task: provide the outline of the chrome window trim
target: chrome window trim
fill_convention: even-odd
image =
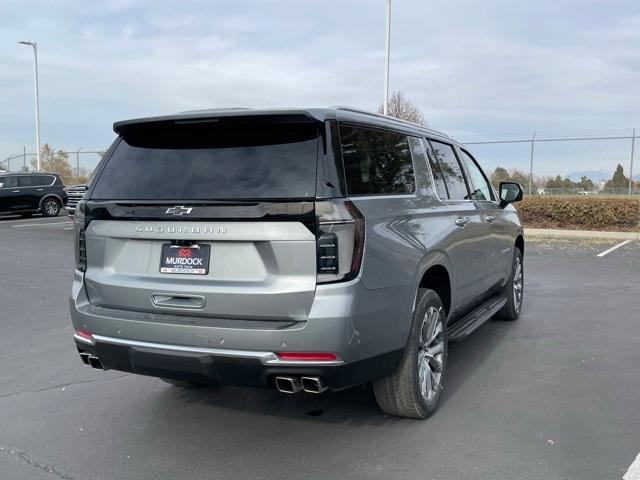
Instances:
[[[48,177],[52,178],[52,182],[50,184],[34,185],[26,186],[6,187],[2,188],[17,190],[15,189],[36,188],[42,188],[55,186],[54,185],[56,181],[56,177],[52,175],[33,175],[36,176]],[[0,179],[9,177],[18,179],[16,180],[19,185],[19,179],[23,177],[27,177],[27,175],[16,175],[10,176],[8,175],[4,177],[0,177]]]

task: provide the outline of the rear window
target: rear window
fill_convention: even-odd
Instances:
[[[415,183],[413,165],[407,136],[396,133],[349,126],[341,126],[340,131],[342,150],[348,194],[354,195],[410,194],[415,191]]]
[[[229,119],[217,121],[147,124],[135,125],[126,130],[96,182],[91,198],[98,200],[231,200],[303,199],[315,197],[318,138],[317,125],[310,123],[292,123]]]

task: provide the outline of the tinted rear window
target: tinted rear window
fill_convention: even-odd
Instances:
[[[413,165],[407,136],[395,133],[348,126],[341,126],[340,131],[342,150],[348,193],[352,195],[399,194],[409,194],[415,192],[415,183]]]
[[[39,176],[25,176],[19,177],[19,186],[25,187],[38,186],[49,186],[53,184],[56,178],[51,176],[45,176],[41,175]]]
[[[126,131],[97,180],[91,198],[99,200],[202,200],[315,198],[318,138],[317,125],[309,123],[274,123],[265,121],[254,122],[230,119],[217,122],[196,122],[149,124],[133,127]]]

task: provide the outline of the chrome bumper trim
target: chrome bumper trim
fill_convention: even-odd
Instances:
[[[217,356],[254,359],[260,360],[264,365],[285,366],[329,366],[340,365],[345,362],[340,359],[329,361],[281,361],[274,352],[256,351],[249,351],[226,349],[166,344],[133,340],[123,339],[92,334],[94,341],[118,345],[149,348],[173,351],[193,353],[202,353]],[[87,341],[74,335],[77,340],[86,343]]]
[[[74,333],[73,338],[74,336],[74,339],[81,343],[83,343],[87,345],[91,345],[91,346],[95,345],[95,341],[93,341],[85,337],[83,337],[79,335],[76,333]]]

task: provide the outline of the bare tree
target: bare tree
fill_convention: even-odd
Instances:
[[[61,150],[56,151],[53,147],[46,143],[41,146],[40,158],[41,156],[41,170],[59,174],[64,183],[68,183],[73,177],[73,172],[68,160],[68,153]],[[36,168],[36,158],[31,161],[32,170]]]
[[[422,113],[412,102],[407,99],[402,92],[394,92],[388,102],[388,115],[397,118],[424,125],[426,125],[426,122]],[[379,114],[384,112],[384,104],[381,104],[378,109]]]

